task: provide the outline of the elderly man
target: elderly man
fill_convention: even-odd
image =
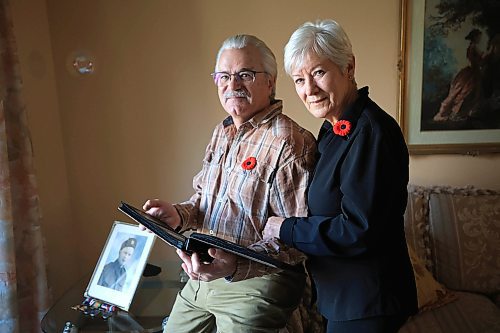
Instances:
[[[118,258],[114,261],[109,263],[104,266],[102,273],[98,281],[98,285],[109,288],[114,289],[118,291],[122,291],[127,275],[125,266],[130,260],[135,250],[138,241],[134,238],[129,238],[122,243],[119,252]]]
[[[148,200],[143,207],[146,212],[161,219],[173,228],[180,230],[193,229],[266,252],[291,264],[300,265],[305,258],[300,252],[284,247],[275,240],[262,242],[262,231],[269,216],[307,216],[306,189],[314,166],[316,149],[314,137],[282,113],[282,102],[274,98],[277,72],[276,60],[270,49],[258,38],[248,35],[236,35],[225,40],[218,54],[213,77],[222,106],[229,115],[215,130],[206,150],[202,169],[193,181],[195,193],[188,201],[174,205],[160,200]],[[273,270],[263,265],[232,255],[221,250],[210,249],[209,253],[214,259],[210,264],[201,262],[196,253],[191,257],[181,251],[177,251],[183,262],[182,267],[191,278],[177,298],[164,331],[174,333],[193,332],[198,333],[211,332],[216,325],[218,332],[276,332],[285,326],[292,312],[297,306],[303,294],[305,275],[292,272]]]

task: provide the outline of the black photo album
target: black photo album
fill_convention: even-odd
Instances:
[[[169,245],[181,250],[189,254],[196,253],[200,256],[201,261],[210,262],[214,259],[208,253],[208,248],[217,248],[253,261],[275,268],[300,272],[304,272],[301,266],[294,266],[274,258],[262,253],[257,252],[232,242],[210,235],[194,232],[187,237],[182,234],[177,232],[163,222],[140,209],[134,207],[124,202],[121,202],[118,209],[136,222],[144,226]]]

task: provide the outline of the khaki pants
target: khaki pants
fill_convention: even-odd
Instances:
[[[302,297],[305,280],[305,275],[288,272],[282,272],[237,282],[228,283],[223,279],[219,279],[209,282],[201,282],[189,280],[185,287],[179,292],[163,333],[210,333],[217,327],[217,333],[275,333],[285,326],[288,319]]]

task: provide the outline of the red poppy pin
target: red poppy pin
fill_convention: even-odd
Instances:
[[[255,168],[257,161],[255,157],[248,157],[241,165],[243,169],[247,170],[251,170]]]
[[[334,134],[338,135],[343,137],[349,134],[351,129],[351,124],[349,121],[345,120],[338,120],[333,127],[333,130]]]

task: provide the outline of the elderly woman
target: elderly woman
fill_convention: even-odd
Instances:
[[[398,123],[368,97],[368,87],[357,90],[355,78],[355,61],[350,41],[341,26],[331,19],[314,23],[306,23],[294,32],[285,48],[285,69],[292,78],[298,95],[312,116],[325,119],[317,139],[319,158],[308,193],[309,217],[270,217],[263,233],[265,238],[279,237],[282,241],[309,255],[308,266],[316,287],[318,309],[327,321],[327,332],[385,332],[397,332],[411,314],[417,312],[417,300],[415,282],[405,240],[403,216],[406,207],[409,172],[409,160],[407,148]]]

